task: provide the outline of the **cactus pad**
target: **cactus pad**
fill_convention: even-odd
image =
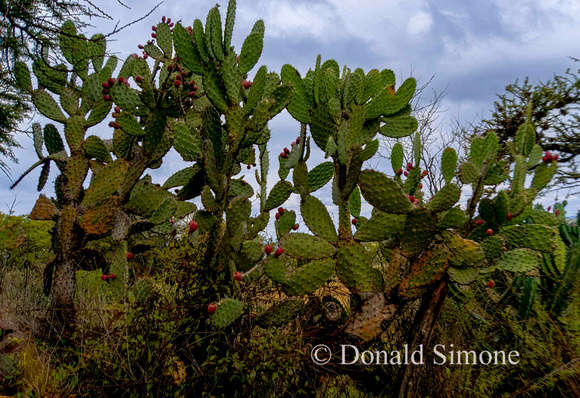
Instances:
[[[311,232],[331,243],[338,243],[338,236],[333,222],[324,204],[318,199],[310,195],[306,195],[302,197],[301,206],[301,211],[302,217]]]
[[[540,267],[541,256],[538,252],[524,248],[522,249],[517,249],[506,252],[499,260],[497,264],[497,267],[504,270],[517,273],[523,273],[528,272]]]
[[[390,213],[401,214],[408,213],[412,208],[411,203],[402,189],[396,182],[378,171],[366,170],[360,173],[359,184],[362,194],[366,201],[375,207],[382,211]]]
[[[322,286],[333,274],[335,266],[335,261],[330,259],[323,259],[311,261],[307,264],[299,268],[292,273],[284,287],[285,292],[292,296],[310,294]]]
[[[343,283],[348,287],[351,292],[365,292],[373,290],[373,273],[368,253],[364,247],[358,243],[346,241],[347,242],[340,242],[337,257],[337,274]]]
[[[335,247],[321,238],[304,233],[294,233],[285,235],[281,239],[280,246],[284,249],[285,253],[291,257],[303,260],[310,260],[326,258],[334,255],[336,251]]]
[[[244,306],[243,302],[233,299],[222,299],[217,305],[217,309],[215,313],[210,317],[209,322],[214,326],[218,328],[224,328],[230,325],[238,318],[242,315]]]

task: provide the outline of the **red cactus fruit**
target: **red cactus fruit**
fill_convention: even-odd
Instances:
[[[507,215],[507,220],[510,221],[513,219],[513,213],[509,212]]]
[[[299,229],[299,224],[297,223],[293,225],[292,229],[295,231]]]
[[[112,78],[108,78],[108,82],[107,80],[109,86],[113,86],[116,82],[116,79],[111,77]]]
[[[166,21],[166,17],[164,16],[162,16],[162,20],[161,18],[162,22],[164,22]]]
[[[157,31],[157,27],[156,26],[152,26],[152,30],[155,31]]]
[[[558,209],[556,209],[554,213],[557,217],[558,216],[560,215],[560,210]]]
[[[492,279],[491,279],[486,283],[488,284],[486,284],[488,288],[493,288],[495,285],[495,281]]]
[[[103,281],[106,281],[108,279],[108,275],[103,274],[101,277],[102,282]]]
[[[267,256],[268,256],[272,253],[273,249],[274,248],[270,245],[268,245],[264,247],[264,250]]]
[[[116,113],[120,113],[121,111],[120,107],[119,106],[115,106],[114,109],[114,110]]]
[[[207,311],[209,314],[213,314],[215,313],[217,309],[217,305],[214,303],[212,303],[208,305]]]
[[[551,211],[551,207],[550,205],[547,209],[548,212]]]
[[[280,213],[276,213],[275,217],[277,221],[278,220],[280,219]]]
[[[403,174],[403,169],[401,168],[398,170],[397,170],[396,174],[400,176]]]
[[[193,233],[194,232],[198,229],[198,223],[194,220],[192,220],[189,224],[189,233]]]
[[[104,99],[107,101],[112,101],[112,100],[111,96],[107,94],[107,95],[104,96]]]
[[[404,174],[405,178],[406,177],[409,175],[408,171],[405,171]]]
[[[113,273],[112,272],[109,276],[109,279],[115,279],[116,277],[117,276]]]
[[[144,49],[144,46],[140,44],[138,46],[139,49]]]
[[[168,18],[166,22],[168,24],[172,23],[171,22],[171,18]]]
[[[297,143],[295,144],[299,144],[300,142],[300,137],[297,137],[295,142]]]
[[[179,80],[175,80],[174,83],[173,83],[176,88],[179,88],[181,84],[181,81]]]
[[[289,156],[284,152],[281,152],[280,157],[284,159],[285,159]]]
[[[416,198],[413,202],[414,205],[418,205],[419,204],[419,200],[417,199]]]
[[[488,229],[486,232],[488,236],[492,236],[493,235],[493,231],[492,229]]]
[[[476,225],[482,225],[484,222],[484,220],[480,219],[479,218],[476,222]]]
[[[279,207],[278,209],[278,213],[281,215],[283,215],[285,210],[283,207]]]
[[[103,88],[105,89],[109,89],[110,87],[107,82],[103,82],[102,85]]]
[[[251,169],[251,165],[247,165],[247,169],[250,170]]]
[[[288,154],[290,153],[290,150],[286,147],[285,146],[284,151],[287,155]]]
[[[284,249],[280,247],[279,248],[278,247],[274,253],[274,256],[277,257],[281,256],[284,252]]]
[[[352,224],[352,225],[356,226],[357,224],[357,219],[355,218],[351,220]]]
[[[243,84],[244,89],[247,89],[251,87],[252,83],[253,82],[245,80],[244,79]]]
[[[411,202],[414,202],[415,201],[415,197],[414,196],[410,196],[408,197]]]
[[[140,84],[141,82],[142,84],[142,77],[140,76],[136,76],[135,79],[136,82]]]
[[[156,34],[154,31],[152,34],[151,32],[151,37],[154,38],[156,38]]]
[[[235,274],[233,275],[235,280],[240,281],[243,279],[243,276],[241,272],[237,271],[233,273]]]
[[[179,75],[177,75],[175,79],[181,81],[182,79],[182,77],[180,73]]]

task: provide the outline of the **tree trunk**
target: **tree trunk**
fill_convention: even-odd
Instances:
[[[419,349],[419,345],[423,345],[424,352],[427,352],[426,348],[430,345],[431,336],[444,303],[448,290],[448,284],[446,280],[441,280],[431,291],[425,295],[418,313],[417,314],[411,331],[409,343],[409,353]],[[423,375],[424,371],[424,365],[406,365],[403,376],[399,385],[399,398],[413,398],[417,396],[420,379]]]

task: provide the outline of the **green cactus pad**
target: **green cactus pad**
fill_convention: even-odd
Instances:
[[[32,92],[32,100],[35,106],[41,114],[52,120],[62,123],[66,123],[67,119],[63,113],[59,106],[53,98],[49,93],[43,90],[36,90]]]
[[[530,168],[536,166],[541,160],[543,156],[543,150],[541,146],[536,144],[537,145],[534,145],[530,153],[528,160],[528,168]]]
[[[412,134],[417,130],[418,126],[418,122],[415,117],[409,116],[402,116],[398,117],[388,118],[386,123],[380,129],[380,133],[385,136],[391,138],[401,138],[406,137]]]
[[[496,185],[500,184],[506,180],[509,176],[509,169],[505,160],[502,160],[491,167],[487,172],[484,179],[484,185]]]
[[[436,213],[442,212],[448,210],[455,205],[460,198],[461,192],[460,188],[455,184],[451,183],[446,185],[442,188],[432,197],[431,201],[426,203],[426,208],[427,208]]]
[[[264,23],[261,19],[254,24],[253,32],[256,31],[255,33],[251,33],[246,38],[242,46],[238,67],[239,74],[244,74],[250,71],[255,66],[261,55],[263,47],[263,40],[264,36],[263,27]]]
[[[455,173],[457,166],[457,154],[455,149],[448,147],[443,151],[441,163],[441,168],[442,174],[446,183],[448,185],[455,175]]]
[[[43,139],[42,129],[40,123],[33,123],[32,127],[33,133],[33,140],[34,148],[36,152],[39,159],[43,159],[44,157],[42,153]]]
[[[539,190],[543,189],[550,181],[555,174],[557,170],[557,164],[558,163],[554,162],[549,165],[549,167],[547,163],[541,163],[537,168],[536,166],[534,177],[532,182],[531,187]]]
[[[127,134],[120,129],[116,129],[113,134],[113,152],[117,158],[125,158],[129,155],[133,142],[133,137]]]
[[[105,145],[103,141],[97,136],[92,135],[88,137],[83,145],[83,149],[88,157],[94,158],[98,161],[105,163],[111,162],[112,160],[111,156],[108,149]]]
[[[517,249],[506,252],[499,260],[497,264],[497,268],[516,273],[523,273],[531,271],[540,267],[541,256],[538,252],[524,248],[522,249]]]
[[[501,236],[495,235],[485,239],[481,242],[481,246],[484,252],[486,257],[489,261],[493,261],[497,259],[506,251],[506,247],[505,240]]]
[[[394,172],[402,168],[403,163],[404,159],[404,151],[402,145],[398,142],[393,145],[393,147],[391,153],[391,165],[393,169]]]
[[[535,224],[542,224],[554,227],[559,225],[560,221],[558,217],[554,214],[550,212],[544,210],[538,209],[533,209],[530,215],[531,220]]]
[[[447,211],[442,217],[438,225],[439,229],[447,229],[451,228],[456,229],[462,228],[468,221],[469,219],[468,215],[458,206],[457,206]]]
[[[80,150],[84,141],[84,137],[86,130],[84,126],[85,119],[81,116],[71,116],[66,122],[64,130],[64,134],[68,145],[72,152],[75,152]]]
[[[218,328],[224,328],[230,325],[238,318],[242,315],[244,307],[244,303],[240,301],[233,299],[222,299],[217,305],[217,309],[215,313],[210,316],[209,323]]]
[[[176,210],[174,214],[174,217],[178,218],[182,218],[193,213],[197,210],[197,208],[195,204],[190,202],[178,201]]]
[[[247,223],[251,213],[251,205],[250,201],[246,198],[242,197],[235,197],[230,203],[226,212],[226,217],[228,232],[232,235],[237,228],[243,223]]]
[[[305,195],[301,201],[301,212],[303,220],[310,230],[313,233],[331,243],[338,243],[338,236],[333,222],[324,204],[318,199],[309,195]]]
[[[363,162],[372,158],[376,153],[379,147],[379,141],[380,140],[376,139],[367,144],[359,156],[359,160]]]
[[[173,216],[177,208],[177,201],[173,198],[170,197],[165,199],[153,213],[149,221],[157,225],[160,224],[165,223],[170,220],[171,216]]]
[[[485,144],[485,139],[482,137],[475,137],[471,142],[469,159],[477,168],[481,168],[485,159],[488,157],[488,151]]]
[[[159,23],[157,26],[157,32],[156,30],[157,38],[157,44],[162,50],[164,54],[168,59],[172,59],[172,52],[173,44],[172,35],[171,29],[168,24],[164,23]]]
[[[18,61],[14,63],[13,69],[13,73],[15,77],[16,81],[16,86],[18,89],[28,93],[32,92],[32,85],[31,80],[30,71],[28,67],[23,61]]]
[[[142,115],[147,108],[140,99],[138,91],[122,84],[114,84],[110,89],[110,94],[113,100],[123,111],[136,115]]]
[[[325,151],[327,146],[329,137],[333,135],[336,128],[335,123],[328,111],[325,105],[320,105],[315,107],[312,113],[312,121],[310,125],[310,130],[314,141],[321,150]]]
[[[263,247],[260,239],[256,239],[252,240],[247,240],[242,243],[242,252],[251,262],[256,263],[262,259],[264,255]]]
[[[166,198],[170,196],[168,192],[157,186],[149,185],[143,193],[131,198],[125,206],[127,210],[144,217],[150,217],[153,213]]]
[[[77,113],[79,106],[79,93],[76,91],[68,87],[63,87],[60,96],[60,103],[62,108],[71,116]]]
[[[340,242],[337,257],[337,275],[350,291],[355,293],[362,292],[367,292],[373,290],[373,273],[368,253],[364,247],[357,242]]]
[[[332,162],[323,162],[314,167],[308,174],[308,183],[311,193],[319,189],[325,185],[331,180],[334,173],[334,166]]]
[[[185,186],[198,171],[199,173],[200,167],[197,165],[193,165],[195,166],[188,167],[181,170],[169,177],[163,185],[162,188],[167,189],[181,186]]]
[[[482,176],[479,169],[475,164],[470,161],[466,161],[460,165],[459,170],[459,177],[461,181],[465,184],[469,184],[474,182]]]
[[[177,55],[184,66],[195,74],[200,75],[204,75],[204,70],[201,64],[201,60],[196,48],[188,31],[178,22],[173,30],[173,39],[175,48]]]
[[[281,283],[283,284],[287,283],[287,279],[285,271],[286,269],[286,262],[284,257],[278,257],[270,256],[264,263],[264,271],[268,277],[277,283]]]
[[[313,105],[307,91],[307,89],[298,71],[293,66],[286,64],[282,67],[281,74],[282,81],[291,83],[293,90],[293,94],[291,99],[287,106],[288,111],[297,121],[304,123],[310,123],[311,121],[310,113]]]
[[[307,264],[299,268],[292,273],[284,287],[285,292],[290,296],[303,295],[309,294],[315,291],[323,285],[333,274],[335,266],[335,261],[330,259],[323,259],[311,261]]]
[[[262,212],[257,217],[250,219],[252,226],[248,227],[248,231],[247,238],[249,239],[253,239],[258,236],[258,233],[264,230],[268,224],[269,220],[269,212]]]
[[[117,118],[117,122],[120,126],[123,131],[129,135],[139,137],[145,135],[145,130],[141,126],[134,116],[128,113],[122,112]]]
[[[292,192],[292,183],[285,181],[279,181],[272,189],[269,194],[264,207],[264,211],[269,211],[282,205],[290,196]]]
[[[485,263],[485,254],[481,246],[477,242],[470,240],[461,238],[459,235],[451,231],[443,231],[441,235],[454,257],[456,261],[467,267],[479,267]]]
[[[52,124],[46,124],[43,131],[43,135],[44,141],[46,148],[50,155],[63,151],[64,151],[64,145],[59,133],[55,126]]]
[[[254,195],[254,191],[251,185],[247,182],[240,179],[232,179],[230,183],[230,194],[234,196],[241,196],[246,198],[250,198]]]
[[[90,127],[95,125],[99,123],[104,120],[104,119],[109,113],[112,107],[112,103],[101,98],[95,102],[91,111],[85,123],[85,127]]]
[[[364,242],[377,241],[383,241],[396,235],[402,231],[405,224],[406,215],[389,214],[376,209],[374,209],[372,217],[367,221],[363,223],[357,224],[357,231],[354,236],[355,240]]]
[[[42,191],[48,179],[50,171],[50,163],[49,161],[45,161],[41,170],[37,187],[37,191]]]
[[[523,225],[505,227],[500,230],[500,234],[506,241],[507,249],[522,248],[526,248],[549,253],[553,252],[556,248],[556,237],[557,233],[555,229],[548,226],[537,224],[527,224]]]
[[[438,221],[436,216],[428,210],[423,208],[416,208],[407,215],[403,232],[399,234],[401,241],[401,249],[403,254],[409,257],[414,256],[418,254],[429,246],[435,237]]]
[[[121,159],[118,159],[104,166],[92,179],[90,185],[85,194],[82,203],[84,205],[88,205],[98,203],[112,196],[122,184],[126,173],[129,167],[129,163]]]
[[[280,219],[276,221],[276,228],[278,233],[278,237],[279,237],[290,232],[296,222],[296,214],[294,211],[286,209],[280,217]]]
[[[396,182],[380,172],[371,170],[365,170],[360,173],[359,181],[359,185],[362,194],[366,201],[380,210],[388,213],[403,214],[410,212],[412,208],[412,204],[400,186]]]
[[[535,128],[533,123],[528,120],[518,128],[515,141],[518,152],[527,157],[531,152],[535,143],[536,139],[536,133]]]
[[[275,305],[259,316],[256,321],[257,325],[263,328],[278,327],[284,326],[296,319],[305,311],[306,307],[302,299],[287,299]]]
[[[203,143],[202,139],[195,130],[190,130],[187,126],[185,122],[180,121],[173,123],[174,143],[174,147],[185,161],[193,161],[201,158]]]
[[[302,260],[310,260],[326,258],[333,256],[336,251],[335,247],[321,238],[304,233],[292,233],[286,235],[281,238],[280,245],[288,256]]]
[[[459,284],[464,285],[468,285],[474,282],[479,278],[480,274],[479,269],[475,268],[454,268],[452,267],[448,269],[448,273],[451,280]]]
[[[349,211],[352,216],[356,218],[360,217],[361,205],[361,198],[360,191],[357,185],[355,187],[351,193],[348,204],[349,206]]]

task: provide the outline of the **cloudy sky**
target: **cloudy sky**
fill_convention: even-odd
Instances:
[[[233,43],[238,51],[256,19],[263,19],[266,27],[264,51],[258,65],[267,65],[269,70],[279,72],[283,64],[291,63],[303,74],[314,65],[318,54],[354,69],[360,67],[365,70],[391,68],[401,81],[412,75],[423,83],[434,77],[426,93],[447,93],[442,103],[438,126],[443,134],[450,129],[456,119],[462,124],[473,122],[489,115],[496,93],[502,93],[506,85],[528,76],[534,83],[579,67],[569,57],[580,57],[580,3],[576,0],[385,0],[381,1],[361,0],[238,0],[237,14]],[[204,21],[215,1],[181,0],[162,3],[149,17],[113,36],[108,49],[122,59],[137,51],[137,45],[149,39],[151,25],[156,24],[165,15],[188,26],[196,17]],[[14,190],[8,190],[11,183],[36,160],[31,138],[22,135],[19,140],[23,147],[15,152],[21,163],[11,165],[11,179],[0,173],[0,211],[5,212],[12,208],[16,214],[26,214],[31,210],[38,195],[36,188],[39,170],[34,171]],[[112,31],[117,22],[121,26],[145,14],[159,3],[152,0],[122,0],[130,9],[113,0],[100,0],[99,7],[114,16],[114,20],[94,19],[89,34]],[[285,111],[269,123],[273,134],[270,150],[274,157],[297,136],[299,125]],[[185,165],[173,151],[161,168],[152,173],[155,182],[161,182]],[[112,134],[104,123],[88,132],[108,139]],[[44,193],[52,196],[52,182],[57,175],[52,173]],[[319,150],[313,155],[312,165],[323,160]],[[277,164],[272,164],[271,183],[275,182]],[[36,114],[24,127],[35,121],[45,122]],[[224,1],[220,9],[223,21],[227,5]],[[297,201],[293,197],[288,207],[296,207]],[[547,203],[555,199],[552,195],[543,200]],[[560,199],[570,192],[560,191]],[[571,206],[579,202],[571,198]]]

